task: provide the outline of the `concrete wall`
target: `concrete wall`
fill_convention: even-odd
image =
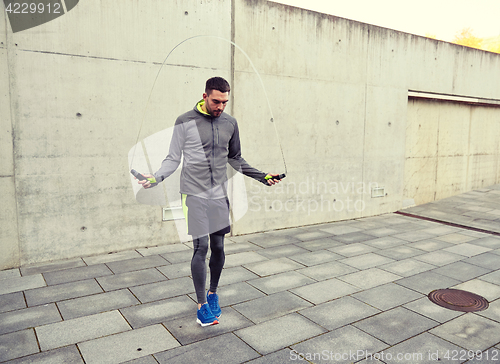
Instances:
[[[498,183],[500,172],[499,138],[500,134],[500,107],[467,104],[461,103],[411,98],[409,102],[407,119],[405,167],[404,198],[413,199],[417,205],[441,199],[485,186],[489,186]]]
[[[36,28],[13,34],[5,17],[0,17],[0,121],[1,163],[0,182],[7,207],[0,212],[0,268],[175,242],[179,238],[173,222],[161,222],[161,208],[136,204],[129,179],[127,153],[135,141],[143,118],[140,139],[172,126],[176,116],[192,107],[202,94],[205,79],[218,74],[232,81],[232,105],[229,110],[239,121],[245,159],[261,170],[283,172],[284,168],[267,101],[258,77],[242,53],[231,48],[227,42],[214,38],[194,38],[180,45],[162,69],[152,94],[152,84],[167,53],[180,42],[196,35],[211,35],[233,40],[249,55],[263,80],[285,155],[288,176],[280,186],[270,190],[246,178],[249,212],[233,226],[233,234],[238,234],[374,215],[400,209],[404,200],[408,102],[408,90],[488,98],[500,100],[500,80],[500,56],[262,0],[180,1],[86,0],[64,16]],[[491,172],[485,166],[475,171],[474,180],[492,180]],[[385,187],[385,197],[371,198],[371,186]],[[487,147],[489,155],[498,155],[498,142],[493,136]],[[479,137],[470,136],[472,145]],[[492,116],[497,121],[498,107]]]

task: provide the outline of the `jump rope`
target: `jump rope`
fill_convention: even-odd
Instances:
[[[221,40],[231,44],[245,56],[259,80],[263,90],[271,117],[270,121],[274,126],[275,131],[283,162],[285,173],[275,176],[266,176],[267,180],[271,179],[278,180],[283,179],[287,173],[287,168],[284,155],[283,150],[278,131],[269,100],[262,78],[249,57],[244,50],[232,41],[218,36],[208,35],[197,35],[185,39],[173,47],[167,55],[161,65],[158,71],[149,94],[141,120],[141,122],[139,130],[129,166],[131,174],[139,180],[147,180],[151,183],[156,183],[156,179],[150,177],[146,177],[132,168],[136,150],[144,123],[147,109],[148,109],[155,86],[161,71],[172,53],[180,46],[184,43],[197,38],[213,38]]]

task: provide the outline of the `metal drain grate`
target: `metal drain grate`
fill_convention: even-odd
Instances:
[[[431,292],[428,295],[429,300],[438,305],[448,309],[464,312],[473,312],[485,310],[489,307],[489,303],[485,298],[470,292],[456,289],[439,289]]]

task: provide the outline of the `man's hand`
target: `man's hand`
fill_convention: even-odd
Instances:
[[[269,173],[265,178],[266,179],[268,184],[271,185],[273,185],[278,183],[282,180],[280,179],[275,179],[272,177],[277,177],[280,175],[278,174],[273,174]]]
[[[146,189],[151,187],[151,185],[150,181],[146,180],[138,180],[138,184],[140,184]],[[153,178],[154,176],[150,174],[142,174],[147,178]],[[136,180],[138,179],[134,177]]]

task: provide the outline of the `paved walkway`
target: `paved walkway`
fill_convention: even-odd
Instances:
[[[466,362],[473,353],[482,354],[470,363],[500,363],[500,236],[465,228],[398,214],[387,215],[244,236],[227,239],[226,250],[227,257],[220,288],[222,315],[220,325],[202,328],[195,323],[195,301],[189,266],[192,250],[190,244],[176,244],[13,269],[0,272],[0,362],[15,363],[184,363],[267,363],[319,362],[366,363],[407,363]],[[404,212],[498,233],[500,224],[500,184],[491,188],[471,192],[430,204],[409,209]],[[465,313],[445,309],[430,302],[426,296],[433,289],[454,287],[476,293],[490,300],[490,308],[476,313]]]

